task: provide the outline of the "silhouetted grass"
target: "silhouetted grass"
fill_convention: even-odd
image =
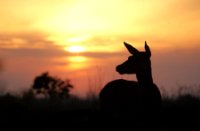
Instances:
[[[45,98],[37,99],[33,97],[31,93],[26,93],[21,97],[14,96],[7,94],[0,97],[0,108],[1,124],[5,125],[6,128],[8,126],[12,123],[17,123],[20,128],[25,128],[24,125],[27,125],[33,129],[40,127],[46,128],[57,129],[65,129],[79,127],[89,127],[96,126],[104,128],[105,117],[103,118],[101,113],[99,109],[99,104],[98,97],[91,97],[84,99],[79,98],[74,96],[68,99],[49,99]],[[199,128],[200,116],[200,98],[193,96],[189,94],[185,94],[175,97],[163,97],[163,101],[162,103],[163,107],[159,119],[160,119],[158,123],[156,123],[161,130],[179,129],[183,129],[188,128],[188,129],[195,128]],[[119,124],[115,124],[116,120],[108,122],[116,126]],[[143,126],[142,124],[137,127]],[[134,123],[131,124],[134,125]]]

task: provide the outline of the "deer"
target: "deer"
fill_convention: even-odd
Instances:
[[[148,46],[146,40],[145,43],[145,51],[139,51],[131,45],[124,41],[124,45],[127,49],[130,54],[131,54],[126,61],[116,67],[116,71],[121,75],[126,74],[136,74],[137,81],[133,81],[122,79],[113,80],[113,81],[107,83],[102,89],[99,94],[100,104],[100,108],[102,112],[106,113],[106,115],[111,115],[118,118],[132,118],[134,117],[136,119],[140,118],[142,119],[148,115],[152,117],[161,109],[161,95],[159,89],[155,83],[153,81],[151,65],[151,51],[149,46]]]

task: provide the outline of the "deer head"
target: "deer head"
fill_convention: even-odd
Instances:
[[[124,43],[125,46],[131,55],[131,56],[128,57],[128,60],[127,60],[121,64],[116,67],[116,71],[120,73],[121,74],[135,74],[139,72],[144,71],[150,67],[151,67],[150,59],[151,55],[151,52],[149,47],[146,42],[145,40],[145,51],[139,51],[135,48],[129,44],[125,42]]]

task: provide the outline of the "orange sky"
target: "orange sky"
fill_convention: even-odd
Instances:
[[[141,1],[133,0],[103,0],[99,1],[91,0],[86,0],[82,1],[78,0],[62,0],[58,1],[54,0],[48,1],[50,0],[1,0],[1,6],[0,13],[1,17],[0,28],[1,28],[0,33],[7,34],[11,33],[19,46],[27,46],[32,47],[22,35],[28,33],[33,37],[39,33],[44,36],[40,36],[45,40],[48,40],[57,45],[66,46],[74,44],[81,44],[87,47],[89,51],[93,51],[94,46],[99,48],[103,48],[97,43],[103,40],[115,43],[125,40],[129,40],[136,43],[143,41],[145,39],[155,41],[156,46],[163,44],[162,46],[172,46],[175,42],[177,45],[183,43],[179,41],[189,41],[193,40],[194,44],[200,40],[198,33],[200,29],[199,22],[200,24],[200,18],[198,17],[200,13],[199,2],[198,0],[170,0],[166,1],[158,0],[145,0]],[[77,41],[69,41],[73,38],[77,38]],[[94,43],[92,46],[87,43]]]
[[[144,0],[140,1],[136,0],[101,0],[97,1],[93,0],[43,0],[0,0],[1,7],[0,12],[1,19],[0,24],[0,58],[5,66],[3,74],[1,79],[7,83],[7,86],[13,89],[15,85],[23,86],[27,86],[34,77],[43,71],[49,70],[54,74],[64,77],[66,76],[72,78],[78,86],[83,82],[87,87],[86,76],[94,78],[95,70],[100,67],[103,70],[112,69],[126,58],[128,54],[122,44],[124,40],[134,44],[134,46],[142,50],[145,39],[154,51],[156,60],[163,60],[158,56],[159,52],[163,55],[169,52],[174,52],[179,51],[177,55],[177,59],[181,60],[185,58],[183,50],[188,53],[190,60],[195,56],[193,51],[199,51],[200,35],[200,0]],[[82,53],[74,53],[68,49],[74,46],[80,46]],[[154,70],[158,75],[161,68],[163,72],[159,73],[163,76],[164,72],[170,68],[164,66]],[[200,62],[196,60],[189,62],[196,66],[192,67],[195,71]],[[115,78],[117,74],[113,71],[110,76],[104,81]],[[9,84],[12,83],[9,79],[12,75],[16,84]],[[188,75],[193,81],[197,74],[191,73],[192,77]],[[164,81],[165,77],[162,78],[156,77],[158,82]],[[23,67],[27,62],[31,65],[27,67]],[[184,83],[185,77],[183,80],[180,78],[181,83]],[[190,82],[196,84],[197,80]],[[19,69],[24,69],[20,74]],[[21,77],[16,77],[18,73]],[[171,63],[169,59],[167,63]],[[177,81],[172,82],[176,83]]]

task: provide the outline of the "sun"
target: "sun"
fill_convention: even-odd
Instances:
[[[80,53],[85,51],[86,50],[85,47],[78,45],[73,45],[75,46],[70,46],[65,48],[65,50],[71,53]]]

